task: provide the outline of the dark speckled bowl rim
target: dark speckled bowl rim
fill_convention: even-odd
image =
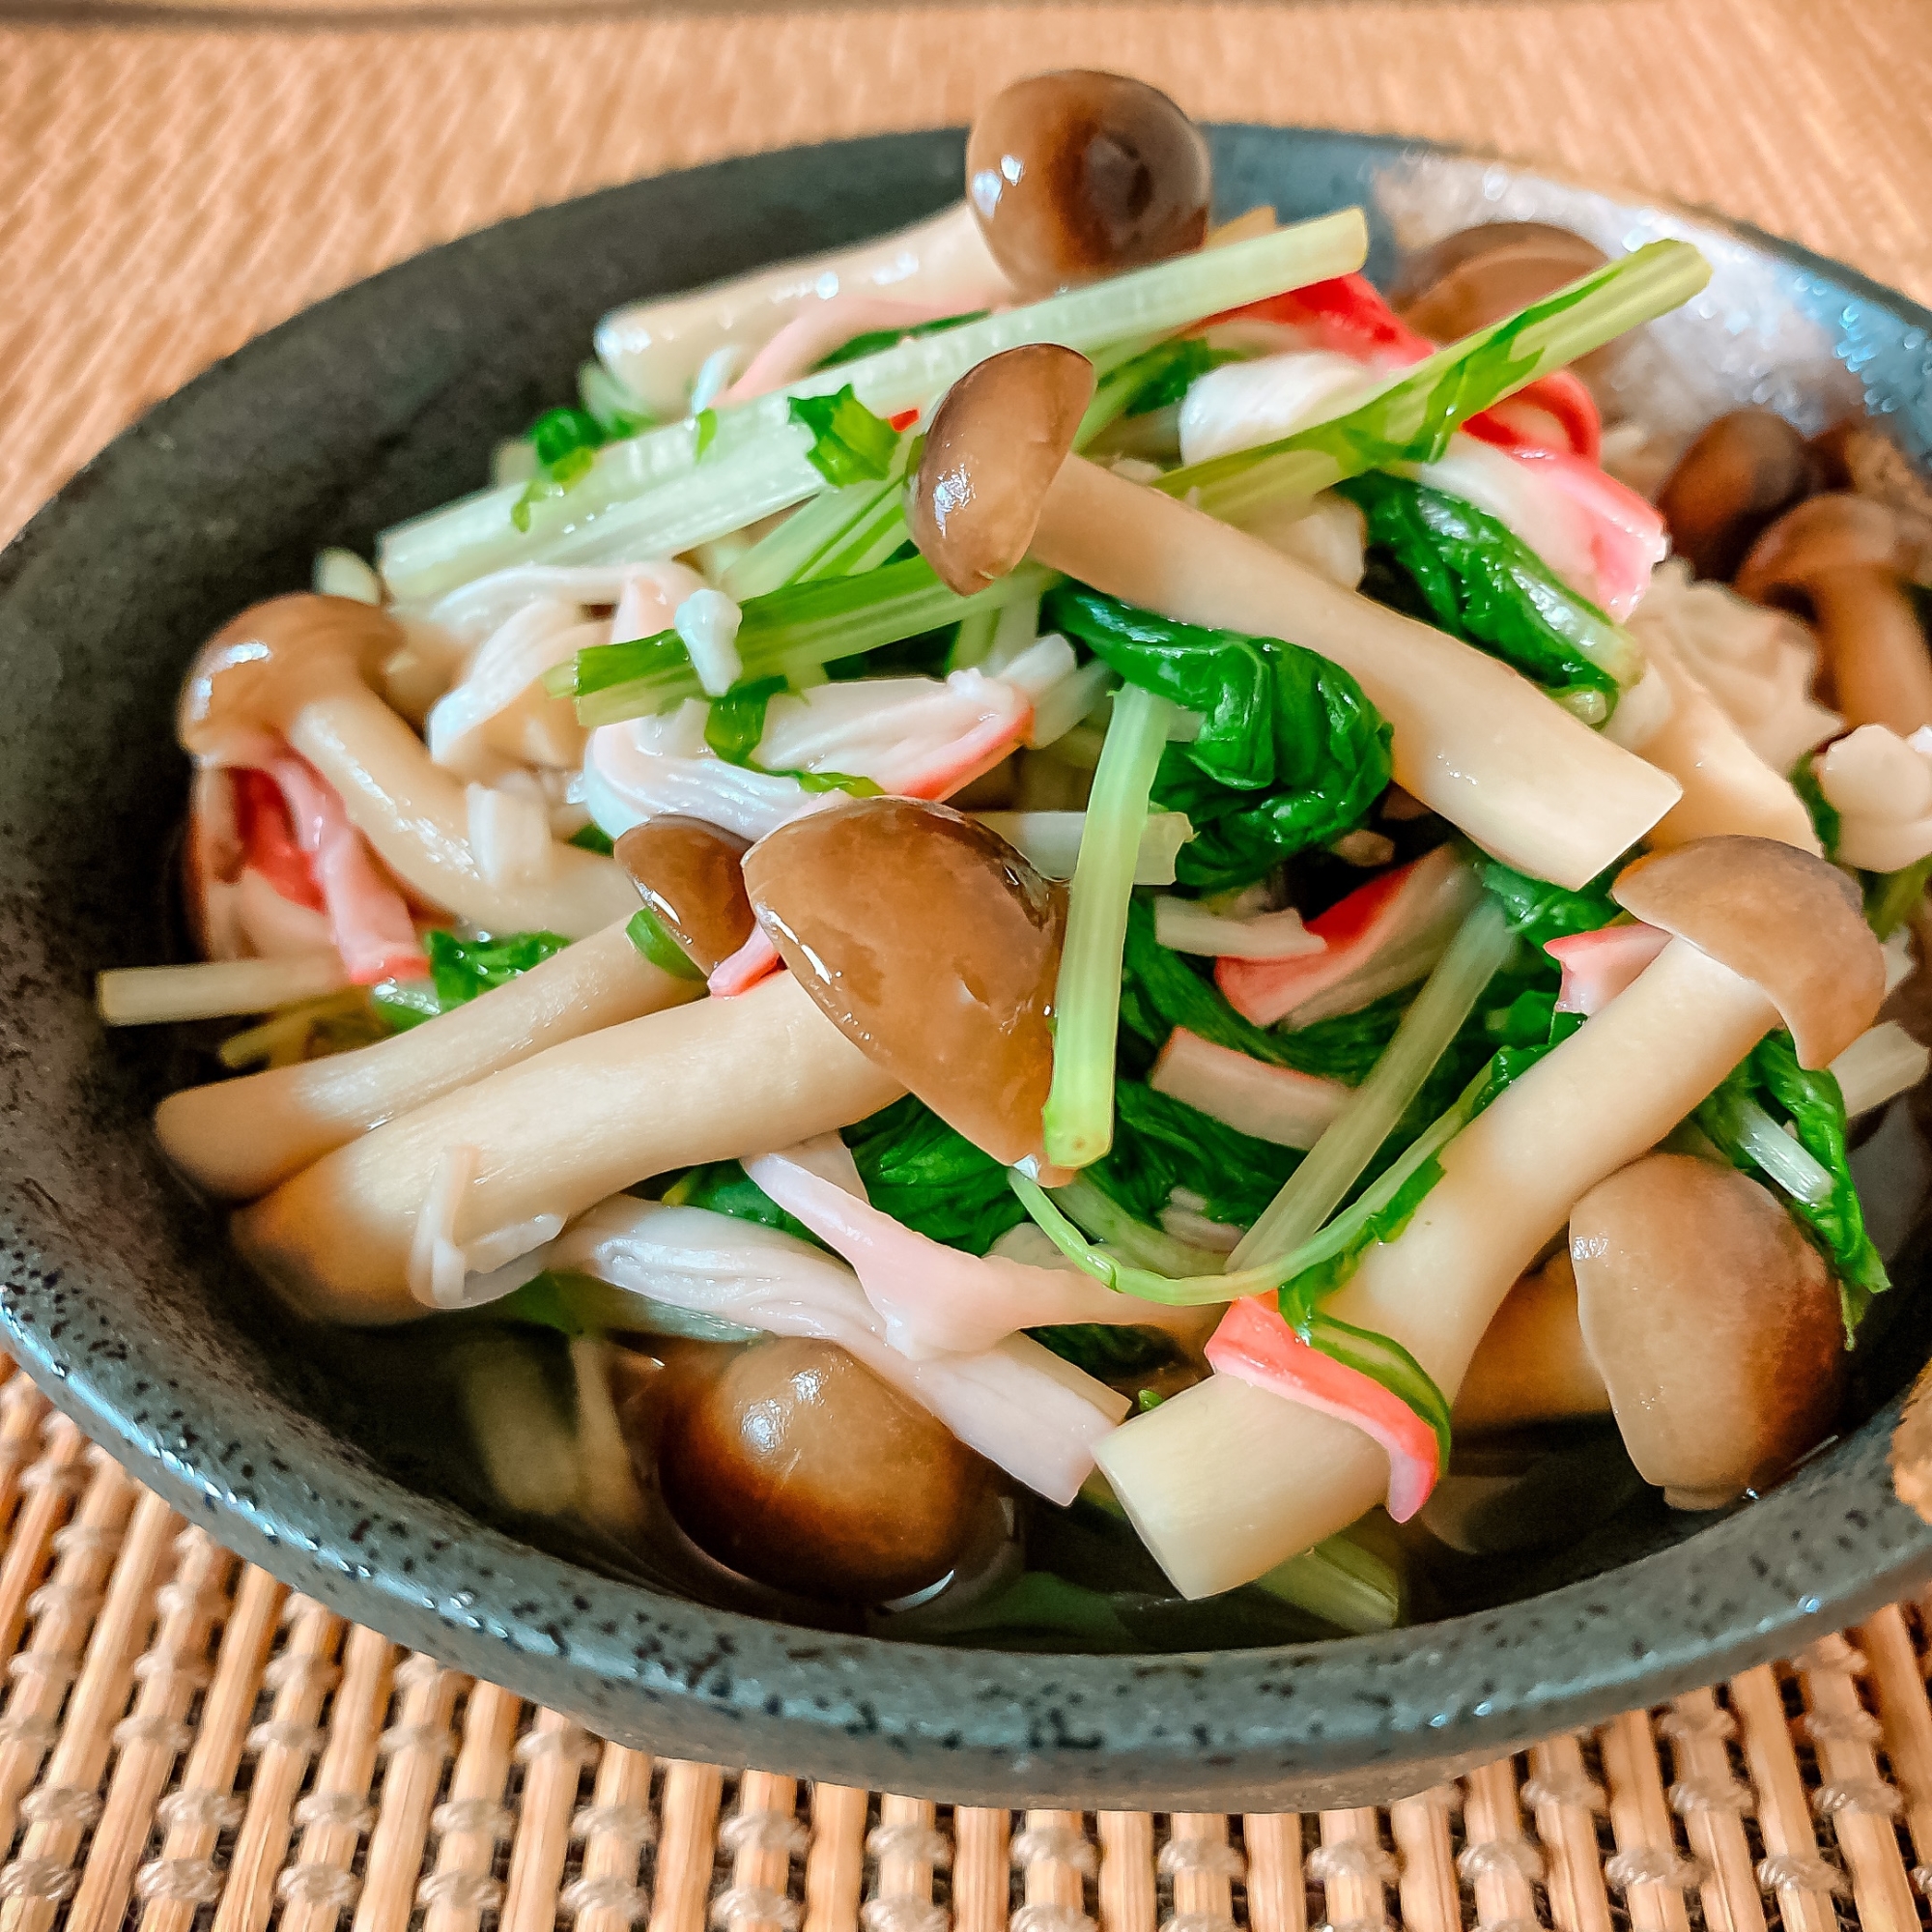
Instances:
[[[1767,1498],[1681,1544],[1593,1579],[1483,1614],[1317,1645],[1132,1658],[952,1651],[810,1633],[697,1606],[585,1573],[418,1496],[335,1445],[306,1443],[313,1464],[263,1451],[235,1466],[263,1421],[253,1403],[217,1378],[168,1410],[165,1366],[49,1334],[41,1304],[63,1274],[86,1287],[86,1264],[58,1208],[0,1148],[0,1205],[7,1245],[0,1311],[8,1347],[53,1399],[152,1488],[222,1542],[346,1616],[582,1719],[602,1735],[677,1754],[791,1771],[962,1801],[1207,1808],[1375,1802],[1550,1733],[1695,1687],[1854,1620],[1932,1576],[1932,1530],[1892,1499],[1885,1455],[1897,1402]],[[548,209],[413,259],[296,318],[162,403],[101,453],[0,556],[0,609],[42,553],[115,471],[192,420],[202,398],[268,351],[353,326],[362,303],[407,298],[479,240],[500,247],[558,213]],[[608,193],[644,197],[667,182],[757,186],[811,156],[895,166],[957,133],[894,137],[741,159]],[[1701,211],[1694,217],[1932,331],[1932,315],[1847,267]],[[1402,156],[1461,151],[1309,129],[1217,129],[1220,141]]]

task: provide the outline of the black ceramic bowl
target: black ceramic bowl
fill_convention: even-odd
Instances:
[[[641,1747],[971,1801],[1197,1808],[1300,1808],[1383,1800],[1529,1739],[1702,1683],[1847,1621],[1932,1574],[1932,1532],[1892,1500],[1884,1459],[1898,1388],[1924,1349],[1902,1331],[1880,1351],[1864,1424],[1763,1501],[1671,1544],[1662,1533],[1592,1577],[1483,1614],[1328,1644],[1139,1658],[954,1652],[803,1632],[609,1580],[505,1536],[378,1463],[352,1401],[282,1327],[226,1248],[221,1228],[161,1168],[147,1124],[176,1049],[160,1033],[104,1036],[90,1003],[95,970],[162,956],[166,854],[186,774],[169,726],[181,669],[208,630],[251,599],[304,583],[319,545],[369,546],[376,529],[474,485],[495,440],[567,394],[596,318],[614,303],[904,223],[959,192],[961,136],[930,132],[737,161],[610,191],[454,242],[325,303],[219,364],[114,442],[0,558],[0,1318],[8,1346],[56,1401],[195,1522],[330,1606]],[[1848,271],[1719,223],[1621,204],[1469,158],[1332,133],[1230,128],[1213,137],[1224,211],[1270,200],[1289,218],[1359,200],[1373,213],[1378,274],[1407,245],[1479,219],[1547,214],[1614,244],[1678,232],[1703,243],[1718,269],[1706,298],[1655,331],[1632,379],[1687,426],[1750,397],[1817,426],[1862,394],[1918,456],[1932,440],[1925,314]],[[1888,1140],[1892,1171],[1870,1183],[1894,1240],[1917,1213],[1923,1177],[1909,1134]]]

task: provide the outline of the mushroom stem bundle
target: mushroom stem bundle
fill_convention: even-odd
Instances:
[[[621,923],[565,949],[519,977],[400,1035],[360,1049],[177,1092],[160,1102],[155,1124],[164,1152],[193,1183],[222,1200],[252,1200],[358,1134],[556,1044],[686,1002],[701,993],[701,982],[671,975],[642,957]]]
[[[1618,900],[1650,923],[1691,928],[1712,952],[1679,934],[1622,994],[1519,1078],[1440,1152],[1442,1174],[1397,1239],[1372,1248],[1324,1312],[1400,1343],[1452,1400],[1502,1299],[1590,1188],[1662,1140],[1783,1016],[1805,1065],[1824,1065],[1867,1024],[1883,996],[1883,960],[1838,874],[1820,861],[1765,840],[1721,838],[1645,862],[1618,879]],[[1386,1454],[1353,1426],[1217,1375],[1127,1424],[1102,1444],[1097,1460],[1139,1531],[1179,1591],[1192,1599],[1237,1586],[1352,1521],[1383,1496],[1390,1477]]]
[[[339,795],[351,825],[415,895],[485,929],[500,933],[543,929],[581,939],[635,910],[636,894],[611,859],[547,839],[542,867],[533,875],[494,873],[471,845],[469,798],[462,783],[434,762],[423,743],[368,682],[406,640],[401,625],[383,611],[351,600],[295,593],[251,607],[214,635],[196,659],[184,691],[179,721],[180,741],[196,757],[250,764],[264,742],[284,739]]]
[[[1395,781],[1508,864],[1577,889],[1623,854],[1667,812],[1681,795],[1677,781],[1591,731],[1515,670],[1433,628],[1352,593],[1229,525],[1072,456],[1061,468],[1046,496],[1031,554],[1106,592],[1179,621],[1289,639],[1344,667],[1394,727]]]
[[[455,1202],[452,1240],[482,1243],[498,1231],[572,1219],[596,1203],[668,1168],[756,1154],[855,1122],[899,1097],[904,1090],[847,1040],[790,975],[779,975],[737,999],[700,1001],[567,1040],[406,1114],[327,1155],[236,1215],[233,1234],[242,1251],[301,1311],[316,1318],[355,1324],[392,1324],[423,1314],[408,1284],[412,1242],[447,1154],[460,1151],[469,1178]]]

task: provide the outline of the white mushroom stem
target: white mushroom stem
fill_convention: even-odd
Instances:
[[[438,766],[406,722],[364,686],[347,683],[310,697],[287,722],[286,739],[338,791],[350,821],[389,867],[418,896],[489,932],[547,930],[581,939],[636,910],[636,891],[613,860],[557,842],[551,847],[547,876],[537,881],[493,882],[486,876],[469,838],[469,806],[463,781]]]
[[[795,317],[841,295],[871,295],[924,306],[933,314],[968,312],[1009,304],[1013,292],[988,252],[972,210],[962,201],[919,224],[846,249],[788,262],[683,295],[627,305],[607,316],[596,330],[596,348],[606,366],[661,417],[683,414],[699,369],[716,351],[730,344],[742,347],[748,358]]]
[[[1288,639],[1324,656],[1350,671],[1393,727],[1396,781],[1497,856],[1536,876],[1579,888],[1634,844],[1678,801],[1679,783],[1589,729],[1511,668],[1446,635],[1348,590],[1231,526],[1074,456],[1064,464],[1047,495],[1031,554],[1038,559],[1114,595],[1180,621]]]
[[[1674,940],[1630,988],[1518,1080],[1443,1150],[1441,1177],[1396,1241],[1375,1247],[1326,1308],[1335,1316],[1401,1342],[1453,1401],[1477,1344],[1519,1276],[1564,1224],[1574,1203],[1589,1188],[1652,1147],[1717,1086],[1779,1017],[1762,989],[1683,940]],[[1390,1474],[1385,1452],[1353,1426],[1217,1375],[1126,1424],[1101,1444],[1097,1460],[1140,1533],[1182,1595],[1197,1599],[1237,1586],[1352,1522],[1385,1494]]]
[[[1659,726],[1638,738],[1621,737],[1628,748],[1679,782],[1683,796],[1651,831],[1648,844],[1661,850],[1719,834],[1740,834],[1774,838],[1817,855],[1821,849],[1806,808],[1786,776],[1771,768],[1748,744],[1727,713],[1684,666],[1664,638],[1652,636],[1645,643],[1652,669],[1671,696],[1670,711]]]
[[[641,957],[619,923],[559,952],[513,980],[391,1038],[363,1048],[172,1094],[157,1108],[155,1126],[164,1152],[194,1184],[220,1199],[251,1200],[364,1131],[563,1041],[695,999],[702,983],[672,976]]]
[[[234,1217],[234,1234],[244,1254],[301,1310],[320,1319],[369,1325],[411,1320],[423,1313],[407,1285],[412,1236],[445,1149],[468,1146],[478,1151],[474,1177],[463,1191],[450,1238],[466,1249],[481,1247],[495,1233],[554,1216],[565,1223],[598,1202],[668,1168],[756,1153],[849,1124],[890,1103],[904,1092],[851,1044],[788,973],[732,1000],[707,1000],[610,1027],[556,1045],[394,1119],[319,1160]]]
[[[270,957],[216,960],[178,966],[111,969],[97,975],[97,1005],[102,1020],[109,1025],[143,1025],[261,1013],[339,991],[349,982],[338,952],[331,949]]]

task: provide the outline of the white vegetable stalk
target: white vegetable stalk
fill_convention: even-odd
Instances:
[[[1231,1268],[1259,1266],[1286,1255],[1317,1232],[1345,1198],[1422,1088],[1494,975],[1509,957],[1516,942],[1501,908],[1486,896],[1472,911],[1411,1006],[1379,1060],[1233,1253]]]
[[[1932,1065],[1932,1052],[1911,1037],[1897,1021],[1884,1021],[1864,1033],[1833,1063],[1831,1070],[1839,1085],[1848,1118],[1858,1118],[1919,1084]]]
[[[1016,849],[1044,876],[1061,880],[1073,877],[1087,815],[1080,811],[986,811],[972,815]],[[1179,851],[1194,834],[1191,823],[1184,813],[1150,811],[1143,827],[1135,863],[1133,883],[1138,886],[1174,884]]]
[[[1576,890],[1634,845],[1679,798],[1679,783],[1596,734],[1508,667],[1429,627],[1346,590],[1229,526],[1074,456],[1063,466],[1049,493],[1033,548],[1034,557],[1116,596],[1182,622],[1292,639],[1349,669],[1393,727],[1396,781],[1511,866]]]
[[[1791,1196],[1814,1208],[1830,1199],[1833,1183],[1832,1175],[1808,1151],[1755,1102],[1746,1098],[1736,1105],[1735,1112],[1742,1146],[1754,1161]]]
[[[1512,1286],[1592,1185],[1651,1148],[1711,1092],[1778,1018],[1761,989],[1679,939],[1622,995],[1521,1076],[1440,1152],[1443,1173],[1398,1239],[1373,1248],[1326,1309],[1337,1318],[1388,1336],[1407,1349],[1452,1400],[1484,1331]],[[1218,1375],[1127,1424],[1101,1445],[1098,1461],[1142,1536],[1184,1596],[1207,1596],[1239,1585],[1344,1527],[1382,1498],[1389,1481],[1387,1456],[1358,1429]]]
[[[834,393],[848,384],[873,413],[886,417],[933,402],[967,369],[1007,348],[1052,341],[1091,355],[1125,338],[1163,336],[1226,309],[1360,268],[1367,252],[1361,211],[1351,209],[1231,246],[1184,256],[820,372],[752,402],[717,412],[715,439],[698,464],[695,420],[668,425],[601,451],[592,472],[561,498],[534,506],[529,533],[517,531],[509,513],[522,492],[513,486],[484,492],[384,532],[378,547],[381,571],[398,600],[421,600],[515,562],[582,561],[677,554],[816,494],[823,482],[806,459],[807,436],[788,421],[791,397]]]
[[[480,1151],[476,1177],[466,1191],[460,1244],[554,1214],[566,1223],[592,1205],[669,1167],[740,1157],[851,1124],[895,1099],[903,1091],[846,1039],[789,975],[778,975],[737,999],[701,1001],[567,1040],[405,1113],[321,1158],[236,1215],[232,1227],[240,1248],[295,1305],[321,1320],[381,1325],[419,1314],[406,1280],[412,1235],[445,1148],[469,1145]]]
[[[1154,901],[1154,933],[1159,945],[1196,956],[1270,960],[1307,956],[1327,951],[1327,941],[1307,930],[1299,911],[1290,908],[1239,918],[1213,913],[1203,901],[1164,895]]]
[[[621,922],[558,952],[514,980],[386,1040],[350,1052],[178,1092],[159,1103],[155,1127],[164,1152],[197,1187],[223,1200],[251,1200],[357,1135],[554,1045],[690,1001],[702,991],[700,982],[666,973],[639,954]]]
[[[275,957],[202,962],[189,965],[114,969],[97,975],[97,1006],[103,1022],[115,1026],[156,1024],[264,1013],[339,991],[349,983],[340,955],[332,950]]]

